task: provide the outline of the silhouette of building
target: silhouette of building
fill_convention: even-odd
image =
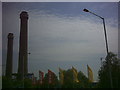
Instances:
[[[25,75],[27,75],[28,71],[28,46],[27,48],[28,40],[28,13],[26,11],[22,11],[20,15],[20,32],[19,47],[19,60],[18,64],[19,62],[18,67],[18,74],[20,79],[24,79]]]
[[[7,54],[6,67],[6,77],[11,78],[12,74],[12,69],[13,55],[13,37],[14,39],[13,33],[9,33],[7,38],[8,38],[7,50]]]

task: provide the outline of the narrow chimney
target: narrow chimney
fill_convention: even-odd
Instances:
[[[19,47],[19,60],[18,69],[18,73],[20,77],[20,79],[24,79],[24,77],[28,72],[28,45],[27,47],[28,41],[28,15],[26,11],[22,11],[24,12],[21,12],[20,17],[20,32]]]
[[[13,55],[13,37],[14,39],[13,33],[9,33],[7,38],[8,38],[7,50],[7,54],[6,67],[6,77],[11,78],[12,74],[12,69]]]

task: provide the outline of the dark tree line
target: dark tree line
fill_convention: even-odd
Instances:
[[[116,57],[118,56],[114,54],[115,53],[110,52],[105,59],[105,61],[103,63],[101,68],[98,73],[99,77],[99,80],[98,87],[104,88],[108,87],[106,88],[111,88],[110,74],[109,69],[111,71],[111,75],[112,83],[113,86],[111,87],[116,88],[120,88],[120,59]]]
[[[110,88],[111,87],[109,73],[109,65],[110,67],[112,80],[113,86],[113,88],[120,88],[120,59],[113,53],[111,52],[106,56],[105,61],[103,61],[102,65],[98,73],[98,77],[99,81],[97,83],[93,83],[89,82],[88,78],[85,76],[83,72],[79,71],[77,75],[77,77],[79,81],[80,82],[75,82],[74,80],[73,73],[72,69],[64,70],[63,75],[64,73],[64,79],[63,84],[61,84],[58,78],[54,73],[53,77],[52,84],[49,84],[48,79],[49,79],[48,74],[48,73],[45,74],[43,84],[39,85],[41,84],[32,85],[32,80],[30,79],[25,79],[22,81],[20,81],[16,79],[12,80],[14,79],[6,78],[4,75],[2,78],[2,88]],[[24,87],[23,86],[24,83]]]

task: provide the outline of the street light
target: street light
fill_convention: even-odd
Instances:
[[[87,9],[83,9],[84,12],[88,12],[102,19],[103,20],[104,32],[105,37],[106,49],[107,55],[109,55],[108,49],[107,36],[105,24],[105,22],[104,18],[92,12]],[[108,59],[109,63],[109,73],[110,77],[111,89],[113,87],[112,78],[111,72],[110,61]]]
[[[108,56],[108,46],[107,39],[107,35],[106,31],[105,22],[104,18],[94,13],[89,11],[90,10],[85,9],[82,11],[88,12],[102,19],[103,20],[104,32],[106,45],[106,51]]]

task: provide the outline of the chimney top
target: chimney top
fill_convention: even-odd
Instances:
[[[9,38],[13,39],[14,37],[13,33],[9,33],[8,35],[8,39]]]
[[[20,18],[23,19],[28,19],[28,13],[26,11],[22,11],[20,14]]]

